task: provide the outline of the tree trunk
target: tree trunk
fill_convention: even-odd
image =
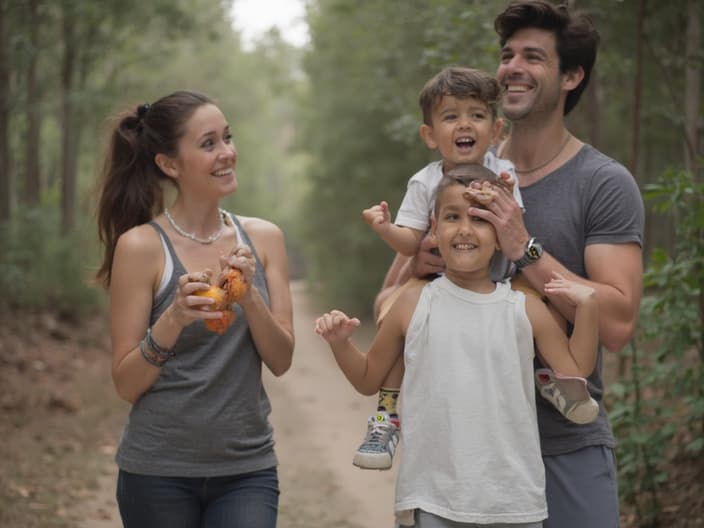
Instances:
[[[27,8],[29,12],[30,57],[27,70],[26,103],[27,133],[25,144],[25,153],[26,171],[23,189],[23,200],[29,206],[38,206],[40,201],[40,166],[39,157],[42,149],[37,148],[40,143],[40,131],[39,92],[37,82],[37,67],[39,48],[39,30],[40,22],[38,14],[38,0],[28,0]]]
[[[635,63],[631,137],[632,135],[629,169],[631,173],[639,184],[642,183],[638,173],[640,149],[639,150],[640,140],[641,108],[642,90],[642,76],[643,66],[642,61],[644,41],[643,40],[643,33],[645,14],[645,0],[639,0],[638,12],[636,20],[635,47]],[[627,358],[622,354],[619,358],[618,371],[619,377],[625,376],[627,368]],[[645,234],[645,241],[650,240],[649,226],[653,223],[646,221]]]
[[[685,168],[693,173],[698,181],[700,177],[699,172],[699,129],[702,125],[702,119],[700,111],[701,93],[701,72],[699,55],[701,43],[701,26],[699,16],[698,0],[689,0],[687,11],[686,45],[685,56],[686,60],[684,106],[685,142]]]
[[[10,47],[8,42],[7,25],[9,6],[7,0],[0,0],[0,222],[9,220],[11,212],[11,166],[9,142],[9,122],[10,116],[9,103],[11,99],[10,88],[10,74],[8,62],[9,57],[7,51]]]
[[[638,173],[640,149],[640,130],[642,91],[643,51],[643,32],[645,13],[645,0],[639,0],[639,4],[636,22],[635,47],[635,56],[634,61],[635,65],[634,80],[632,118],[631,137],[631,151],[630,156],[629,169],[636,179],[636,181],[641,182]]]
[[[597,70],[593,69],[591,76],[590,83],[587,89],[587,98],[590,119],[588,120],[589,126],[589,143],[599,150],[601,146],[601,80]]]
[[[70,10],[66,9],[63,14],[63,26],[64,54],[62,62],[61,95],[62,110],[61,115],[62,134],[61,193],[62,234],[67,234],[71,232],[75,225],[76,181],[75,144],[73,121],[74,110],[73,95],[73,88],[76,66],[75,20]]]

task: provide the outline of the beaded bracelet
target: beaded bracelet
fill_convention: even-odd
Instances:
[[[170,359],[175,356],[175,354],[172,349],[167,349],[162,347],[154,340],[151,332],[151,328],[148,328],[145,338],[140,341],[139,348],[144,359],[149,363],[160,368]]]
[[[167,349],[161,346],[153,339],[151,326],[147,330],[145,339],[147,344],[157,355],[162,356],[169,358],[176,356],[172,349]]]

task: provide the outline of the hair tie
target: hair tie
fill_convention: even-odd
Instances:
[[[143,103],[145,104],[140,104],[137,108],[137,116],[138,120],[142,121],[144,118],[151,105],[148,103]]]

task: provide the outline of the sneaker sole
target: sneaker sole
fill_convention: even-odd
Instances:
[[[599,411],[599,406],[595,401],[591,400],[576,404],[566,415],[569,420],[577,424],[581,425],[593,422],[597,418]]]
[[[353,465],[362,469],[381,470],[389,470],[392,466],[392,459],[387,455],[376,455],[368,453],[356,453],[353,459]]]

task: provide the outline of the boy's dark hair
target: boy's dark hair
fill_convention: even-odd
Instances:
[[[434,213],[436,217],[439,211],[439,198],[446,189],[454,185],[459,185],[468,186],[475,181],[488,181],[502,185],[504,184],[503,180],[496,175],[493,171],[480,164],[463,164],[456,167],[447,172],[438,184],[435,190],[435,198]],[[472,206],[483,207],[479,203]]]
[[[545,30],[555,34],[556,48],[560,63],[561,73],[572,71],[581,66],[584,72],[584,77],[578,86],[568,93],[564,109],[564,115],[568,114],[577,104],[583,92],[587,87],[596,58],[599,41],[599,35],[589,18],[583,13],[570,13],[565,4],[556,5],[546,0],[514,0],[495,20],[494,27],[500,38],[502,48],[516,31],[526,28],[535,28]]]
[[[474,97],[487,105],[495,118],[498,113],[498,104],[500,97],[500,87],[495,77],[483,71],[466,67],[453,66],[445,68],[426,83],[419,95],[419,104],[422,111],[423,121],[427,126],[432,126],[432,112],[435,106],[442,100],[443,96],[453,96],[461,99]]]

